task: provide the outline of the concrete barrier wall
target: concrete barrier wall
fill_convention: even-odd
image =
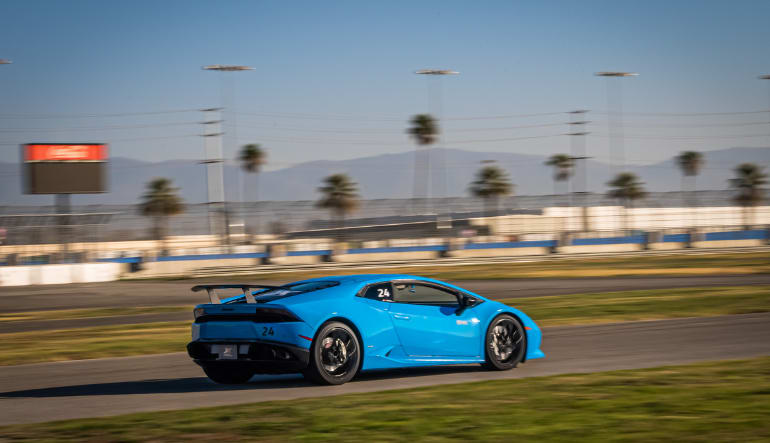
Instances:
[[[240,258],[236,259],[187,260],[163,261],[150,261],[141,263],[141,269],[137,272],[123,274],[123,278],[145,278],[169,276],[179,276],[186,275],[202,268],[230,266],[236,267],[241,266],[254,266],[259,264],[259,260],[252,258]]]
[[[761,246],[765,244],[765,241],[758,239],[744,239],[742,240],[721,240],[699,241],[693,242],[693,247],[700,248],[720,248],[743,247],[748,247]]]
[[[37,265],[31,266],[10,266],[0,267],[0,286],[16,286],[99,282],[114,281],[120,277],[123,265],[116,263],[80,263],[74,264]]]

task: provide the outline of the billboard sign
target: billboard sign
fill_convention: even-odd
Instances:
[[[103,144],[26,144],[25,147],[24,156],[26,162],[45,161],[105,161],[107,157],[107,145]]]
[[[99,193],[107,192],[106,187],[106,163],[108,156],[108,145],[103,143],[32,143],[22,145],[23,178],[23,189],[26,194],[66,194]]]

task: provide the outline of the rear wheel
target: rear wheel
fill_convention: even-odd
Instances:
[[[311,348],[309,367],[302,373],[306,378],[319,384],[339,385],[351,380],[359,370],[361,359],[360,343],[354,331],[344,323],[336,322],[330,322],[323,325],[314,339]]]
[[[207,376],[213,381],[220,384],[242,384],[248,382],[254,374],[253,370],[245,366],[236,364],[218,364],[214,363],[203,366],[203,369]]]
[[[493,370],[506,370],[514,368],[522,361],[526,347],[526,337],[524,329],[520,322],[510,315],[500,315],[491,322],[486,334],[485,345],[485,361],[484,366]]]

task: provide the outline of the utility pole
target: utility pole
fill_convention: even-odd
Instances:
[[[220,114],[222,107],[201,109],[205,117],[202,123],[204,127],[204,156],[200,164],[206,165],[207,201],[207,209],[210,235],[222,234],[222,223],[224,223],[226,232],[227,221],[225,201],[224,197],[222,141],[222,120]]]
[[[216,167],[210,167],[208,171],[209,201],[209,205],[215,204],[221,212],[221,219],[224,225],[222,230],[217,231],[222,233],[224,237],[223,243],[227,246],[229,253],[230,245],[230,229],[229,212],[225,196],[223,166],[224,158],[222,120],[221,114],[216,119],[210,120],[212,125],[216,124],[219,125],[217,130],[204,134],[204,137],[209,138],[216,139],[214,157],[207,157],[206,163],[212,165],[216,165]],[[215,71],[220,73],[220,99],[222,108],[210,108],[209,111],[222,111],[225,104],[225,80],[224,75],[229,72],[248,71],[252,71],[256,68],[240,65],[211,65],[203,66],[202,69],[208,71]],[[230,109],[231,117],[235,119],[235,109]]]
[[[575,173],[570,191],[570,205],[574,206],[572,199],[573,194],[581,194],[583,197],[580,202],[581,210],[581,230],[584,232],[589,230],[589,223],[587,211],[588,205],[587,164],[586,160],[591,157],[586,157],[586,136],[590,133],[584,130],[589,121],[585,120],[585,114],[590,111],[580,109],[569,112],[572,118],[568,124],[571,130],[566,135],[570,136],[570,143],[571,159],[575,164]],[[579,183],[576,187],[575,182]]]

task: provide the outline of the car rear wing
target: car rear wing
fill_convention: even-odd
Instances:
[[[244,284],[214,284],[210,285],[196,285],[190,289],[194,292],[198,292],[204,290],[206,290],[209,296],[210,301],[213,305],[222,303],[219,297],[216,293],[216,289],[241,289],[248,303],[257,303],[250,289],[254,288],[263,289],[278,289],[282,288],[281,286]]]

